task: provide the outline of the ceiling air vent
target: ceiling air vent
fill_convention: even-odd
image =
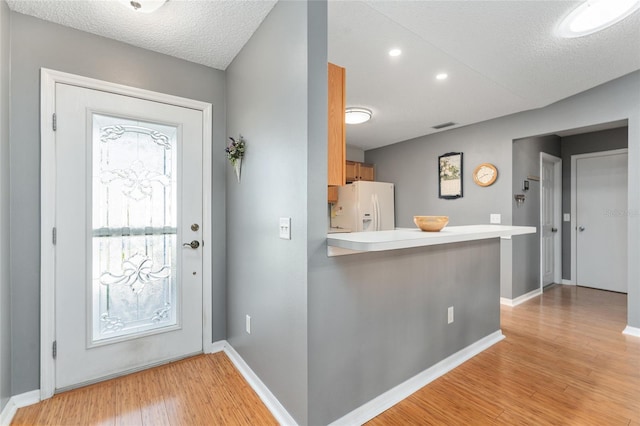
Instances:
[[[452,122],[447,122],[445,123],[439,124],[432,127],[434,129],[439,130],[448,127],[456,125],[456,123]]]

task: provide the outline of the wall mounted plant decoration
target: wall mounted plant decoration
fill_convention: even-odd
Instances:
[[[246,149],[246,144],[244,138],[240,134],[237,140],[230,136],[229,138],[231,142],[225,149],[227,157],[232,165],[234,169],[238,182],[240,182],[242,159],[244,156]]]
[[[439,169],[439,198],[448,199],[454,199],[463,197],[462,188],[463,153],[459,152],[449,152],[438,157]]]

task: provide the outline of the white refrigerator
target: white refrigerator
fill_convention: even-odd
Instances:
[[[332,228],[344,228],[353,232],[391,230],[395,228],[394,184],[385,182],[357,181],[338,188],[338,201],[333,208],[331,223]]]

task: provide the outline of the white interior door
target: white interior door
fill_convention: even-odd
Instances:
[[[626,293],[627,289],[627,166],[627,153],[606,154],[576,158],[576,219],[577,231],[576,252],[577,270],[576,283],[579,285]]]
[[[560,259],[560,202],[560,186],[559,184],[561,159],[547,154],[541,153],[540,196],[541,200],[540,209],[540,236],[541,286],[545,286],[559,281]]]
[[[56,158],[42,161],[56,161],[56,191],[55,328],[57,347],[55,366],[55,387],[58,391],[202,351],[202,146],[203,117],[201,111],[58,83],[56,87]]]

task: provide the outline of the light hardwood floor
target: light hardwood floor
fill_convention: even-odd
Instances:
[[[75,390],[62,393],[40,403],[19,409],[13,420],[12,425],[147,425],[151,426],[174,425],[277,425],[275,419],[223,352],[198,356]]]
[[[626,325],[626,295],[573,286],[555,286],[546,291],[543,295],[516,307],[501,307],[501,327],[507,338],[417,392],[371,421],[367,425],[447,425],[458,424],[473,425],[490,424],[513,425],[640,425],[640,338],[621,334]]]
[[[422,389],[371,421],[368,425],[471,425],[494,424],[523,425],[640,425],[640,338],[621,334],[626,322],[626,295],[572,286],[555,286],[541,296],[514,308],[502,307],[502,329],[507,338]],[[256,425],[277,423],[223,353],[200,356],[55,396],[39,404],[19,409],[12,424],[57,424],[230,425]]]

